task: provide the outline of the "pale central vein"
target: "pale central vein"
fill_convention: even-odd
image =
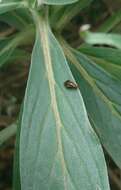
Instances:
[[[54,78],[53,70],[52,65],[51,56],[49,44],[48,31],[48,27],[44,21],[41,21],[41,26],[39,26],[39,29],[41,40],[43,50],[44,58],[47,74],[49,84],[51,99],[51,104],[55,119],[56,125],[56,129],[58,145],[58,148],[60,156],[62,168],[64,180],[64,184],[65,190],[67,189],[66,177],[65,172],[66,170],[65,163],[63,155],[62,141],[61,138],[61,128],[63,125],[61,121],[61,120],[58,108],[55,89],[55,83],[56,85]]]

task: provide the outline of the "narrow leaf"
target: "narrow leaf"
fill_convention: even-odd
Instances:
[[[38,3],[39,5],[44,4],[54,5],[58,5],[69,4],[77,2],[79,0],[38,0]]]
[[[121,50],[112,48],[102,47],[96,47],[84,45],[85,46],[81,46],[79,49],[80,52],[81,50],[81,52],[90,56],[97,57],[95,58],[100,58],[112,63],[112,64],[119,65],[121,66]]]
[[[23,104],[22,104],[20,112],[19,117],[17,124],[17,130],[16,137],[15,148],[14,157],[13,172],[13,185],[12,187],[14,187],[11,189],[16,190],[21,190],[20,177],[20,154],[19,156],[20,148],[20,138],[21,124],[21,120],[23,108]]]
[[[24,30],[27,25],[32,22],[31,17],[29,13],[26,9],[17,9],[10,12],[7,12],[3,14],[0,15],[0,21],[7,23],[8,25],[14,27],[16,29],[21,31]]]
[[[107,19],[106,18],[106,22],[105,20],[102,25],[98,28],[98,32],[108,32],[115,28],[115,26],[119,24],[121,21],[121,10],[119,10],[115,12]]]
[[[17,126],[16,124],[11,124],[10,126],[0,131],[0,146],[4,143],[14,135],[15,135]]]
[[[2,14],[9,11],[19,8],[25,8],[26,6],[26,2],[23,1],[21,2],[16,1],[12,0],[8,1],[10,2],[3,0],[1,0],[0,3],[0,14]]]
[[[30,43],[32,41],[33,37],[34,33],[33,35],[34,28],[32,26],[28,26],[30,27],[27,27],[22,31],[13,36],[11,37],[13,38],[6,38],[0,41],[1,42],[0,45],[0,67],[4,65],[9,59],[14,58],[15,58],[15,55],[13,56],[14,51],[16,51],[15,48],[20,45],[22,45],[20,44],[24,45],[29,42]]]
[[[75,16],[83,9],[88,6],[89,6],[89,4],[94,0],[82,0],[74,4],[66,6],[63,6],[58,12],[57,10],[56,16],[54,13],[52,16],[53,24],[58,30],[59,31],[63,29],[70,21]],[[58,15],[60,16],[58,19]]]
[[[107,45],[113,47],[115,47],[121,49],[121,35],[117,34],[113,34],[99,33],[94,33],[87,31],[83,32],[82,34],[82,32],[80,33],[81,37],[83,37],[85,42],[92,45],[97,45],[95,44],[102,45]]]
[[[102,67],[108,72],[112,74],[114,76],[120,80],[121,80],[121,50],[112,48],[96,47],[90,46],[86,46],[84,45],[79,48],[80,51],[86,54],[96,63]]]

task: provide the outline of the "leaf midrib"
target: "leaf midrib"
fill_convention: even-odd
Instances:
[[[51,100],[51,104],[53,112],[55,117],[56,127],[56,131],[58,146],[58,150],[60,153],[60,157],[62,168],[64,180],[64,186],[65,190],[67,189],[66,174],[66,166],[64,158],[63,151],[61,135],[61,127],[63,127],[63,125],[60,116],[58,108],[56,96],[55,87],[56,81],[55,83],[53,69],[52,64],[50,52],[49,42],[48,35],[49,28],[47,24],[47,23],[42,20],[41,19],[41,24],[39,21],[39,28],[38,26],[39,32],[39,33],[41,41],[43,52],[45,64],[48,80],[50,92]]]
[[[62,44],[65,51],[65,53],[67,57],[76,68],[83,77],[90,85],[97,95],[99,95],[99,98],[100,96],[102,100],[106,103],[113,114],[115,115],[120,119],[121,119],[121,115],[118,113],[117,112],[114,108],[114,103],[112,103],[112,102],[98,87],[95,81],[89,74],[85,69],[86,68],[83,68],[81,64],[80,65],[78,60],[71,51],[70,46],[69,48],[67,44]],[[75,52],[74,49],[73,52]]]

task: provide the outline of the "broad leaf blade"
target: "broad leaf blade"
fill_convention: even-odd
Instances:
[[[76,56],[77,60],[76,64],[71,64],[71,67],[74,75],[80,87],[82,94],[84,98],[90,121],[97,132],[99,136],[102,143],[117,165],[121,168],[121,102],[120,104],[121,96],[121,82],[105,71],[99,66],[82,54],[78,52],[74,52],[75,56]]]
[[[74,81],[61,48],[48,27],[42,20],[41,23],[37,23],[38,29],[36,40],[32,56],[32,61],[30,71],[24,103],[21,126],[20,145],[20,165],[21,185],[22,189],[31,190],[37,190],[41,189],[46,190],[79,190],[80,188],[88,190],[96,189],[105,190],[109,190],[106,167],[102,150],[99,140],[92,129],[89,122],[81,95],[78,89],[72,91],[64,87],[64,82],[69,79]]]

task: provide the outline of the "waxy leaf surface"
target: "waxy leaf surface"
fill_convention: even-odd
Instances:
[[[47,24],[44,22],[38,19],[36,40],[32,55],[32,59],[28,81],[24,102],[22,119],[21,122],[20,147],[20,167],[21,189],[32,190],[80,190],[80,188],[84,190],[109,190],[107,171],[102,149],[99,141],[89,122],[88,118],[80,91],[77,89],[67,89],[64,85],[64,81],[69,80],[75,82],[67,63],[62,50],[59,44],[51,32]]]
[[[71,64],[71,68],[81,90],[86,106],[89,118],[92,125],[98,134],[102,143],[117,165],[121,168],[121,84],[120,80],[119,80],[109,73],[103,69],[92,60],[88,58],[84,55],[78,52],[74,52],[75,57],[76,56],[77,60],[76,64]]]

